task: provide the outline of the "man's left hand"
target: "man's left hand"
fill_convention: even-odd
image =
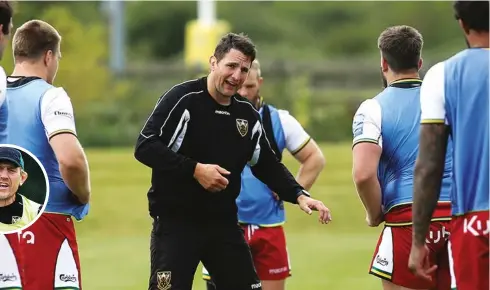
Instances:
[[[410,270],[415,276],[420,277],[428,281],[432,281],[432,274],[437,270],[437,265],[430,266],[429,253],[429,248],[425,245],[417,245],[413,242],[409,258],[409,262],[408,266]]]
[[[321,201],[313,199],[305,195],[300,195],[297,199],[299,205],[301,209],[302,210],[308,214],[312,214],[313,210],[319,211],[319,221],[323,224],[327,224],[332,220],[330,211]]]

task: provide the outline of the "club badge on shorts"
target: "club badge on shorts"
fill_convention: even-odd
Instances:
[[[158,290],[169,290],[171,287],[171,271],[160,271],[162,272],[157,272],[157,286]]]
[[[236,124],[238,131],[243,138],[248,132],[248,121],[243,119],[236,119]]]

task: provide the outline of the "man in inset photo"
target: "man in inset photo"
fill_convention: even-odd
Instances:
[[[27,226],[36,219],[42,208],[42,205],[27,198],[22,194],[19,191],[28,178],[28,174],[24,168],[24,161],[21,152],[15,148],[7,147],[0,147],[0,233],[3,233],[17,230]]]

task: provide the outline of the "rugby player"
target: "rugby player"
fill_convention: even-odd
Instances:
[[[210,61],[210,73],[205,77],[175,85],[161,97],[139,134],[135,150],[135,158],[152,169],[151,187],[148,193],[150,214],[154,219],[151,237],[151,272],[149,289],[167,289],[182,290],[191,289],[195,272],[200,260],[209,271],[218,289],[232,289],[236,290],[263,289],[254,267],[249,247],[245,240],[242,228],[238,225],[236,201],[241,187],[241,173],[247,163],[251,166],[252,173],[286,201],[299,204],[300,208],[311,215],[313,208],[320,212],[320,222],[327,223],[331,219],[329,210],[320,201],[310,198],[308,193],[277,158],[272,149],[263,129],[259,113],[249,101],[236,93],[246,79],[256,54],[255,46],[247,36],[230,33],[221,38]]]
[[[427,266],[426,259],[428,254],[425,237],[429,229],[430,219],[436,206],[441,186],[441,178],[446,170],[444,160],[447,143],[452,141],[454,145],[453,157],[452,216],[449,246],[452,279],[451,288],[461,290],[489,290],[489,234],[490,230],[489,211],[489,54],[489,1],[455,1],[454,6],[455,16],[464,34],[468,48],[458,53],[452,57],[433,66],[426,74],[420,95],[421,111],[420,147],[415,170],[413,217],[413,240],[410,258],[410,267],[418,276],[428,278],[438,265]]]
[[[286,278],[290,276],[291,267],[289,261],[284,230],[282,226],[285,222],[285,215],[283,201],[277,199],[277,195],[263,183],[252,174],[250,167],[246,166],[242,173],[241,191],[237,200],[238,212],[238,218],[245,233],[245,238],[251,249],[254,264],[264,290],[284,290]],[[260,88],[263,82],[261,74],[260,64],[256,58],[252,63],[248,77],[238,92],[242,96],[248,99],[260,113],[265,132],[272,147],[281,161],[283,152],[286,148],[301,164],[296,180],[307,190],[311,188],[324,166],[325,161],[321,150],[296,119],[286,111],[277,109],[273,106],[265,103],[260,95]],[[214,283],[204,267],[203,270],[203,278],[207,281],[207,290],[215,290]]]
[[[0,233],[0,257],[6,257],[0,264],[0,273],[10,273],[6,279],[0,279],[0,288],[16,287],[20,288],[22,280],[20,276],[22,272],[20,268],[21,260],[20,253],[18,249],[19,241],[17,233],[1,235]],[[12,19],[13,15],[13,9],[9,1],[0,1],[0,59],[2,58],[5,48],[9,43],[9,41],[13,27]],[[0,143],[6,143],[8,115],[8,105],[5,101],[6,97],[6,75],[4,69],[0,65]]]
[[[9,43],[11,32],[13,28],[12,18],[13,14],[13,10],[9,1],[0,1],[0,59],[3,57],[3,53],[6,47]],[[5,101],[6,95],[6,75],[4,69],[0,65],[0,144],[6,142],[7,127],[8,109],[8,105]]]
[[[30,290],[59,289],[81,289],[81,280],[79,256],[75,231],[72,217],[79,221],[88,214],[91,189],[90,188],[88,164],[83,150],[77,138],[73,110],[69,96],[63,88],[52,86],[56,75],[61,54],[60,45],[61,37],[55,28],[41,20],[30,20],[17,29],[13,37],[13,51],[15,66],[12,75],[7,78],[7,99],[9,106],[8,131],[7,142],[27,149],[37,157],[45,168],[49,181],[50,193],[45,211],[36,222],[21,234],[20,248],[23,261],[22,266],[24,274],[24,289]]]
[[[422,65],[421,53],[423,45],[422,35],[412,27],[403,25],[390,27],[383,31],[377,40],[381,56],[381,67],[383,82],[385,89],[374,98],[363,102],[356,113],[353,122],[353,178],[359,195],[367,214],[366,220],[369,226],[376,227],[384,221],[385,225],[375,250],[371,264],[369,273],[382,279],[382,285],[384,290],[407,289],[449,289],[449,268],[447,258],[447,238],[449,230],[450,210],[451,160],[449,152],[447,157],[441,194],[437,208],[430,224],[430,231],[427,235],[431,261],[440,266],[436,279],[428,281],[413,275],[407,266],[412,234],[411,227],[413,180],[413,171],[418,150],[420,107],[419,95],[422,82],[419,76],[419,71]]]

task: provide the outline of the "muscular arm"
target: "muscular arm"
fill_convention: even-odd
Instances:
[[[306,190],[310,190],[313,184],[316,180],[324,167],[325,163],[325,159],[322,152],[314,140],[310,139],[306,145],[299,151],[292,156],[301,163],[296,179],[299,184],[303,186]]]
[[[72,103],[63,88],[52,88],[46,92],[43,98],[41,108],[42,119],[48,139],[58,161],[60,173],[66,185],[82,204],[88,203],[90,199],[91,193],[90,179],[88,162],[82,147],[77,138]]]
[[[413,218],[414,240],[420,245],[424,245],[426,235],[428,231],[431,219],[439,198],[444,168],[448,134],[448,127],[444,124],[421,124],[419,154],[416,162],[414,174]]]
[[[382,152],[381,117],[381,108],[376,100],[371,99],[363,102],[354,116],[352,129],[353,131],[353,150],[352,154],[353,162],[353,168],[352,173],[357,192],[362,203],[370,219],[375,219],[382,215],[382,197],[381,188],[377,174],[378,167]]]
[[[310,190],[314,182],[315,182],[325,165],[325,159],[321,150],[317,144],[309,135],[298,121],[286,110],[278,110],[278,115],[282,126],[282,130],[284,134],[285,144],[286,148],[299,163],[301,164],[296,177],[297,182],[307,190]]]
[[[419,246],[424,245],[431,219],[439,197],[445,163],[445,158],[449,133],[445,118],[444,75],[444,63],[438,63],[427,72],[422,85],[420,94],[421,110],[421,122],[419,146],[419,151],[415,166],[414,175],[413,212],[413,243]]]
[[[62,133],[54,136],[50,139],[50,144],[54,152],[59,163],[59,167],[62,178],[66,185],[82,204],[86,204],[90,201],[91,192],[89,171],[88,162],[81,145],[75,135],[68,133]]]
[[[174,174],[180,174],[186,176],[193,176],[197,162],[189,158],[178,153],[180,139],[176,136],[184,131],[190,118],[190,112],[186,109],[190,96],[199,92],[183,92],[181,88],[173,88],[163,95],[159,100],[150,116],[139,134],[134,154],[135,158],[142,163],[150,168],[155,169],[172,172]]]
[[[381,147],[375,143],[363,142],[355,145],[353,149],[353,179],[360,199],[369,217],[376,218],[382,214],[382,199],[381,188],[377,176],[377,170],[381,153]]]

